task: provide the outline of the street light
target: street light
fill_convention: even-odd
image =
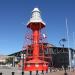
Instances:
[[[23,54],[22,59],[22,75],[24,75],[24,51],[23,49],[22,54]]]
[[[63,48],[63,52],[64,50],[64,44],[67,40],[64,38],[62,38],[59,42],[59,43]],[[65,57],[64,60],[64,71],[65,71],[64,75],[67,75],[66,68]]]
[[[64,38],[62,38],[59,42],[60,45],[64,47],[64,44],[67,40]]]

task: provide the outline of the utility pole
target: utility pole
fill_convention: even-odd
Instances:
[[[67,40],[64,38],[62,38],[59,42],[59,43],[63,48],[63,52],[64,50],[64,44]],[[64,72],[65,70],[64,75],[67,75],[66,68],[65,56],[64,59],[63,58],[64,62]],[[65,55],[65,53],[63,54]]]
[[[69,67],[71,72],[71,51],[69,47],[69,31],[67,19],[66,17],[66,28],[67,38],[68,42],[67,40],[68,44],[66,45],[68,45],[69,57]]]
[[[22,54],[23,54],[22,61],[22,75],[24,75],[24,51],[23,49]]]

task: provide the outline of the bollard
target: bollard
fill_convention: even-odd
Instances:
[[[32,71],[30,71],[30,75],[32,75]]]
[[[44,71],[42,69],[42,74],[44,75]]]
[[[24,72],[22,70],[22,75],[24,75]]]
[[[64,73],[64,75],[69,75],[66,73]]]
[[[12,75],[14,75],[15,72],[12,72]]]
[[[38,69],[36,72],[36,75],[40,75],[38,73]]]
[[[48,73],[48,70],[46,70],[46,73]]]
[[[2,75],[2,71],[0,74],[1,75]]]
[[[50,68],[50,72],[52,72],[52,68]]]

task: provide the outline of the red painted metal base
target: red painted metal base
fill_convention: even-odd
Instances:
[[[42,60],[36,59],[32,59],[34,60],[30,60],[25,63],[24,70],[27,71],[38,71],[36,70],[40,71],[44,70],[44,71],[48,70],[48,63]]]

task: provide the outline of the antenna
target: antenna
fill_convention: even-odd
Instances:
[[[69,31],[68,26],[67,17],[66,20],[66,31],[67,35],[68,45],[68,49],[69,47]]]
[[[71,70],[71,52],[69,48],[69,31],[67,18],[66,19],[66,30],[68,43],[67,42],[68,46],[69,56],[69,62],[70,72]]]
[[[75,48],[75,36],[74,35],[75,33],[73,31],[73,40],[74,50]]]

